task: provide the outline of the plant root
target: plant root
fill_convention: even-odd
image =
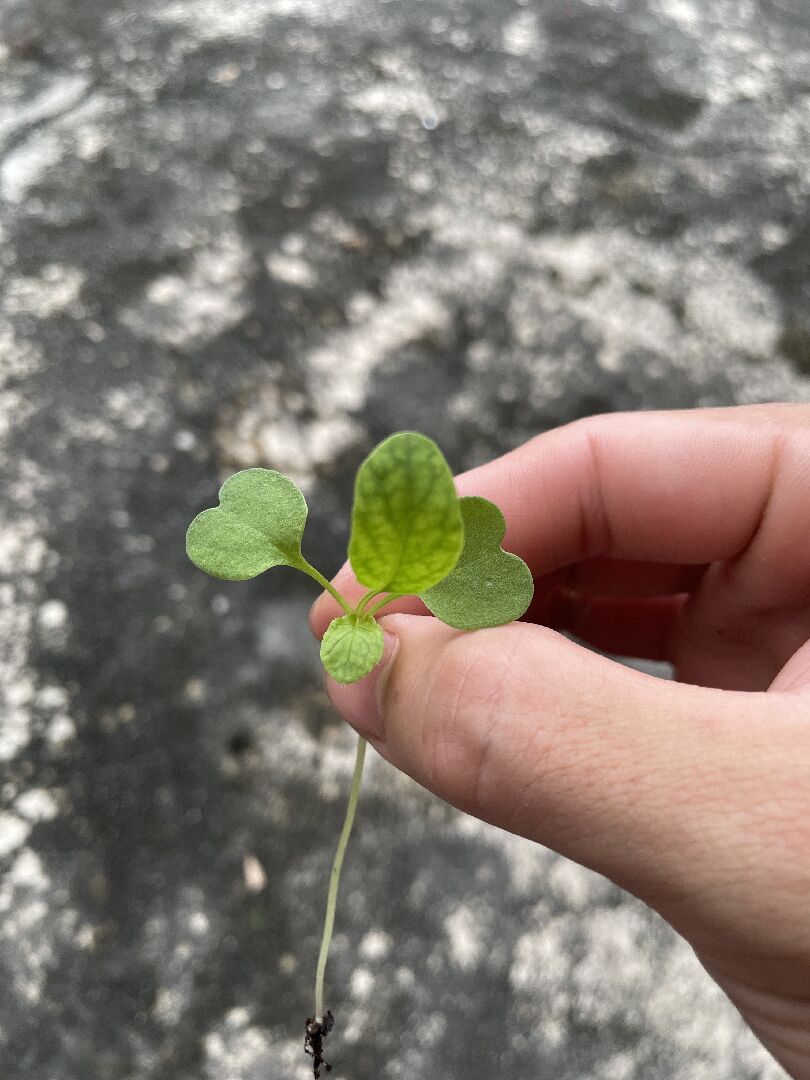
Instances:
[[[332,1029],[334,1025],[334,1017],[330,1009],[328,1010],[322,1020],[312,1017],[307,1018],[305,1025],[304,1049],[307,1054],[313,1057],[314,1080],[320,1080],[321,1073],[320,1071],[322,1064],[329,1073],[332,1069],[332,1065],[326,1061],[323,1055],[323,1041]]]

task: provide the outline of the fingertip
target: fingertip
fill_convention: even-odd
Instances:
[[[329,675],[325,676],[326,691],[333,705],[348,723],[362,736],[373,741],[380,741],[383,736],[381,701],[383,689],[381,684],[399,648],[399,640],[396,635],[384,629],[384,647],[381,659],[368,675],[352,684],[341,684]]]
[[[397,612],[380,618],[379,623],[384,635],[384,650],[380,661],[368,675],[354,683],[342,685],[326,674],[326,690],[335,708],[358,733],[376,743],[383,742],[386,736],[385,718],[392,705],[390,687],[393,672],[400,656],[406,670],[398,676],[393,696],[399,696],[403,674],[407,683],[415,677],[417,684],[421,681],[419,673],[425,673],[450,638],[459,636],[462,632],[453,629],[432,617]]]
[[[311,605],[308,618],[310,629],[315,638],[321,640],[330,622],[342,613],[339,605],[330,594],[323,592]]]

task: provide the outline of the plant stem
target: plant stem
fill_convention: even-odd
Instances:
[[[363,610],[367,605],[380,591],[376,589],[371,589],[359,600],[355,608],[355,612],[359,615],[363,615]]]
[[[384,606],[400,598],[403,594],[388,594],[372,608],[365,613],[369,616],[373,616]]]
[[[299,569],[306,573],[322,586],[325,590],[329,592],[341,606],[346,614],[351,614],[352,610],[348,603],[330,581],[329,581],[314,567],[305,560],[302,555],[301,562],[297,564]]]
[[[331,872],[321,946],[317,964],[315,990],[315,1019],[324,1018],[324,979],[327,960],[333,932],[337,895],[343,861],[355,816],[360,789],[367,743],[364,738],[358,737],[355,765],[346,813]]]

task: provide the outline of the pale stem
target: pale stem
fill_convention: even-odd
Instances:
[[[343,609],[346,614],[352,614],[352,609],[332,583],[302,557],[301,562],[297,564],[299,569],[306,573],[322,586],[326,591],[330,593]]]
[[[373,616],[384,606],[400,598],[406,594],[388,594],[372,608],[366,612],[366,615]]]
[[[317,964],[315,988],[315,1020],[324,1018],[324,981],[326,965],[333,932],[338,888],[344,856],[354,821],[360,789],[367,743],[364,738],[358,737],[355,765],[346,813],[331,872],[321,946]]]
[[[361,598],[355,608],[355,612],[359,615],[363,615],[363,610],[374,597],[379,594],[379,590],[375,589],[371,589]]]

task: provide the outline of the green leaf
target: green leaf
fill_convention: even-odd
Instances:
[[[463,545],[463,524],[451,472],[438,446],[430,439],[417,433],[402,432],[391,436],[378,445],[360,466],[356,478],[349,557],[357,579],[367,587],[398,594],[418,593],[442,580],[456,565]]]
[[[450,626],[466,630],[502,625],[517,619],[527,610],[533,595],[533,579],[528,567],[518,556],[504,551],[501,546],[505,531],[505,521],[499,507],[482,497],[464,497],[459,500],[464,523],[465,536],[462,554],[454,570],[438,584],[421,593],[420,597],[432,613]]]
[[[200,568],[215,577],[231,580],[247,580],[274,566],[282,565],[299,566],[302,560],[300,544],[307,516],[307,505],[301,492],[294,483],[276,471],[259,468],[240,471],[227,480],[220,490],[218,507],[204,511],[194,519],[188,529],[186,541],[188,557]]]
[[[371,616],[352,613],[332,620],[321,641],[320,658],[327,672],[337,681],[344,684],[355,682],[368,674],[381,659],[384,646],[384,635],[378,623]]]

